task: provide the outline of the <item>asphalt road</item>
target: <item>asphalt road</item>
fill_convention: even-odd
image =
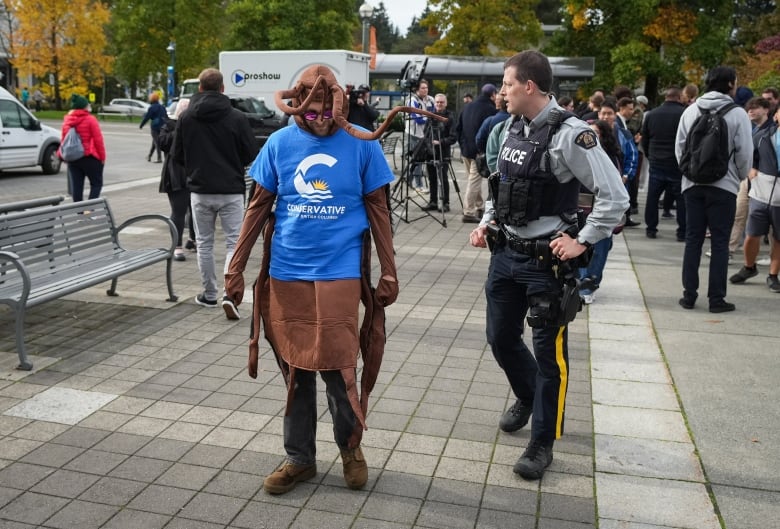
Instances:
[[[151,145],[151,137],[148,125],[140,130],[137,123],[100,122],[108,154],[104,174],[104,187],[160,177],[161,164],[150,163],[145,160]],[[43,175],[39,167],[10,170],[0,172],[0,202],[6,202],[67,193],[67,168],[64,163],[59,174],[51,175]],[[59,129],[62,123],[54,121],[46,121],[45,123]]]

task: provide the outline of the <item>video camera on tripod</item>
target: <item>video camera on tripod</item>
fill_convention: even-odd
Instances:
[[[426,57],[417,57],[407,62],[401,72],[401,77],[396,81],[402,91],[414,91],[418,89],[420,80],[422,79],[427,66],[428,58]]]
[[[361,85],[357,87],[348,84],[346,87],[346,92],[349,98],[351,104],[356,104],[357,100],[361,99],[365,100],[366,95],[370,92],[370,88],[366,85]],[[369,101],[364,101],[367,103]]]

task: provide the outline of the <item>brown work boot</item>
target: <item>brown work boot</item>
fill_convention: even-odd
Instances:
[[[263,486],[264,490],[270,494],[282,494],[288,492],[294,488],[298,482],[307,480],[313,478],[316,474],[316,464],[306,465],[298,465],[285,461],[271,474],[264,479]]]
[[[345,482],[350,489],[360,489],[366,484],[368,476],[367,464],[359,446],[353,449],[344,449],[340,450],[343,464],[343,470]]]

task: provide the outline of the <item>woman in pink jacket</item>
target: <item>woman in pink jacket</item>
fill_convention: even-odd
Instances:
[[[83,145],[84,151],[84,157],[68,163],[68,174],[73,202],[83,201],[84,182],[85,178],[89,178],[90,186],[89,199],[98,198],[103,185],[103,170],[106,157],[105,147],[102,133],[96,119],[91,113],[87,99],[82,96],[75,94],[71,96],[71,106],[72,110],[65,115],[62,130],[61,140],[63,140],[70,128],[75,127]]]

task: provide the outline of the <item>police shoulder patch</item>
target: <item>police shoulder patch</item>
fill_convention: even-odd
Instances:
[[[584,132],[579,133],[575,139],[575,144],[582,148],[586,149],[590,149],[597,146],[597,138],[595,132],[591,130],[583,131]]]

